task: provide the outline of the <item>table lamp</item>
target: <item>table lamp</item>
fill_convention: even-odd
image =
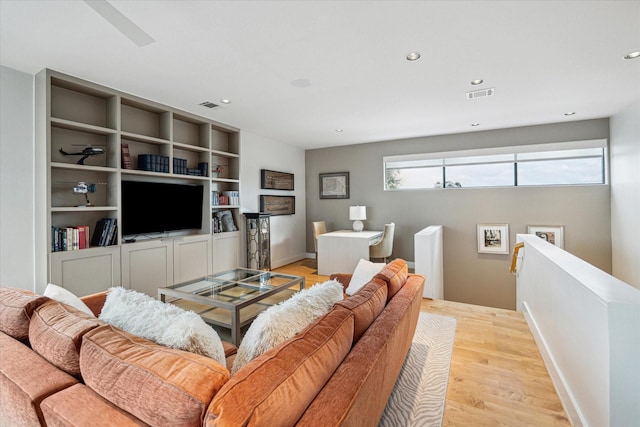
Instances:
[[[353,224],[353,230],[356,232],[361,232],[363,229],[363,224],[362,220],[366,220],[366,206],[350,206],[349,210],[349,214],[350,220],[354,221]]]

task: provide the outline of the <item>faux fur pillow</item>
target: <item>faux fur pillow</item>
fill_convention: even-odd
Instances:
[[[335,303],[343,299],[343,286],[334,279],[321,284],[317,284],[310,288],[302,290],[286,300],[269,308],[258,315],[247,331],[238,349],[232,370],[232,375],[256,357],[294,336],[330,310]]]
[[[225,355],[222,343],[216,331],[204,322],[201,317],[192,311],[186,311],[171,304],[166,304],[145,294],[119,287],[110,288],[99,319],[109,323],[130,333],[150,340],[167,347],[188,351],[210,357],[226,367]]]

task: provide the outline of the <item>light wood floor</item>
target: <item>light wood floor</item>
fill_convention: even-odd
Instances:
[[[444,426],[570,426],[569,422],[554,388],[541,356],[522,313],[513,311],[440,300],[423,299],[422,311],[456,318],[457,322],[443,423]],[[307,287],[326,281],[329,277],[316,275],[315,260],[307,259],[276,269],[274,271],[305,276]]]

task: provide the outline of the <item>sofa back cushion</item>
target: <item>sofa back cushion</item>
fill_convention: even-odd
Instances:
[[[91,330],[103,324],[96,318],[66,304],[52,300],[43,304],[34,311],[31,320],[29,330],[29,339],[33,350],[54,365],[71,375],[80,376],[79,360],[82,337]]]
[[[100,319],[134,335],[139,336],[168,347],[187,351],[206,356],[218,361],[222,366],[226,366],[225,352],[221,339],[215,330],[211,327],[194,311],[187,311],[175,305],[163,302],[143,293],[121,287],[111,287],[109,291],[99,317]]]
[[[207,412],[205,423],[211,426],[278,425],[294,425],[340,364],[350,350],[353,338],[353,315],[350,310],[336,306],[328,313],[306,329],[287,341],[256,358],[237,373],[230,380],[215,397]]]
[[[42,304],[49,300],[49,298],[35,294],[29,291],[5,287],[0,287],[0,330],[13,338],[26,342],[29,335],[29,324],[33,311]]]
[[[183,426],[199,426],[212,398],[229,378],[229,371],[213,359],[185,351],[168,348],[128,333],[110,325],[104,325],[91,331],[84,336],[80,354],[80,368],[85,384],[107,400],[150,425]]]
[[[291,297],[276,305],[270,307],[258,315],[245,334],[240,345],[233,365],[232,374],[234,374],[252,360],[279,344],[289,339],[310,325],[330,310],[335,303],[343,299],[343,286],[334,279],[299,291]]]
[[[387,301],[387,287],[385,283],[378,279],[373,279],[355,294],[336,304],[352,311],[354,315],[354,332],[353,343],[356,343],[371,324],[383,310]]]
[[[401,259],[396,259],[385,266],[374,278],[381,280],[387,283],[388,290],[387,301],[388,301],[397,293],[407,280],[408,274],[408,266],[405,260]]]

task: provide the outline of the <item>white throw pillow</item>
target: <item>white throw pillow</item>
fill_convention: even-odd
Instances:
[[[203,355],[218,361],[222,366],[226,366],[226,360],[223,345],[216,331],[208,325],[204,321],[199,315],[192,311],[186,311],[172,304],[164,303],[145,294],[119,287],[110,288],[99,318],[104,321],[135,335],[145,338],[167,347],[183,350]]]
[[[330,310],[335,303],[343,299],[343,286],[334,279],[321,284],[317,284],[310,288],[305,289],[295,294],[290,298],[276,305],[270,307],[258,315],[247,331],[238,349],[232,370],[232,375],[256,357],[294,336]]]
[[[362,287],[367,283],[379,272],[380,272],[385,265],[385,263],[374,263],[364,259],[360,259],[345,292],[348,295],[353,295]]]
[[[68,305],[95,317],[94,313],[88,307],[81,299],[71,292],[61,287],[54,284],[49,283],[44,291],[44,295],[54,300]]]

